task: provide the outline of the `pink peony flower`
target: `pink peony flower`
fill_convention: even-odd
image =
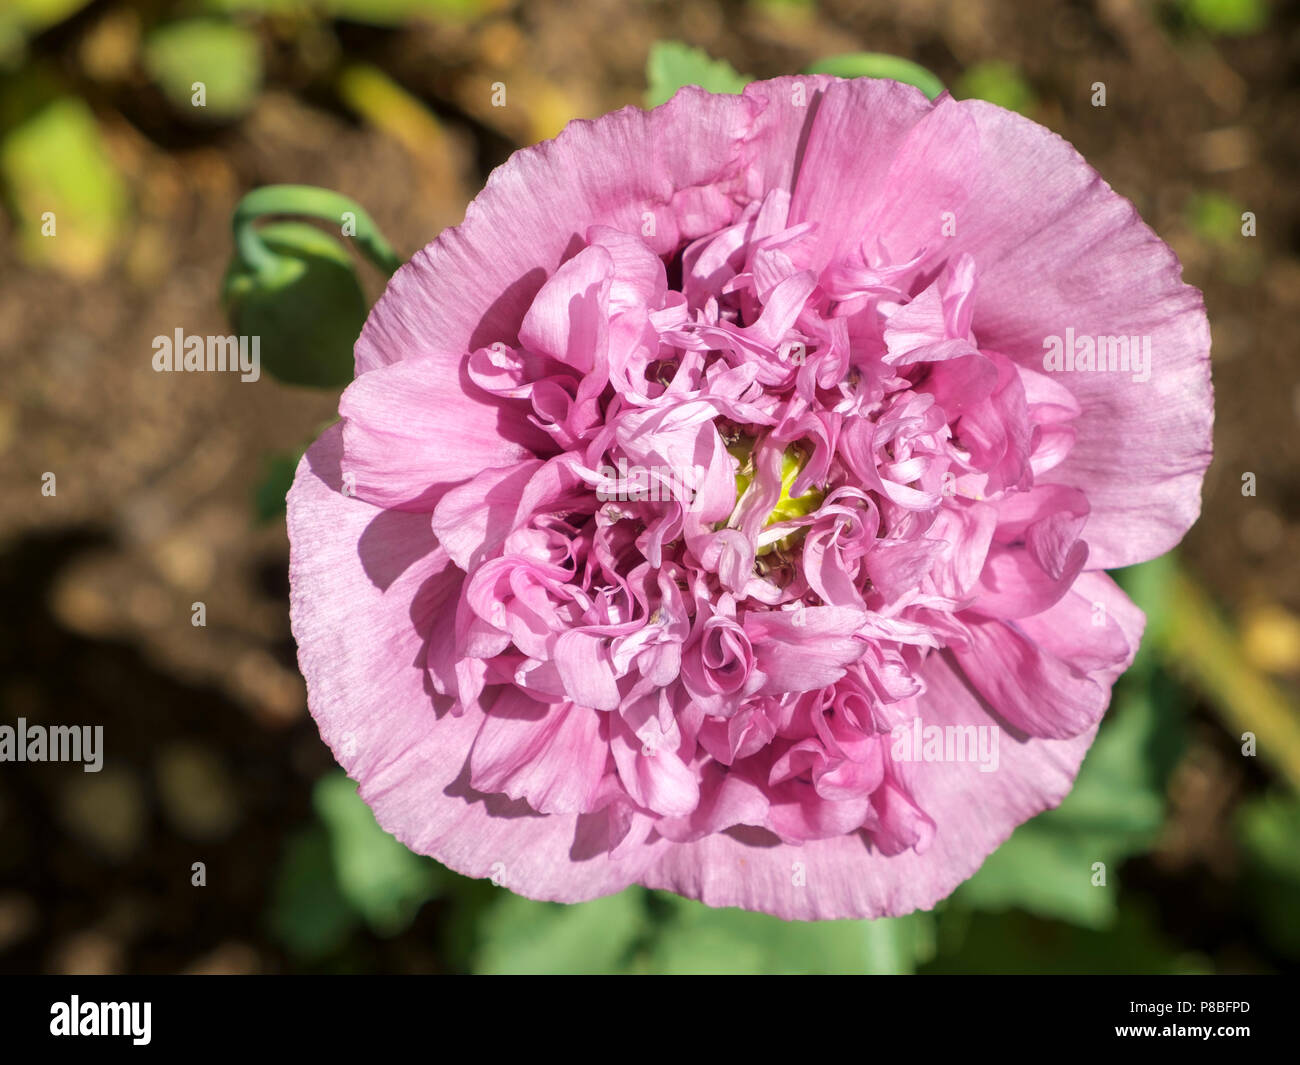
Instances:
[[[1145,619],[1102,571],[1150,559],[1174,546],[1197,516],[1212,423],[1207,320],[1174,255],[1063,139],[1028,120],[980,101],[936,100],[894,81],[800,77],[753,83],[738,97],[687,89],[651,113],[631,108],[570,126],[555,140],[516,153],[489,181],[466,215],[396,274],[356,344],[356,379],[341,399],[342,420],[307,452],[289,499],[293,626],[318,728],[384,826],[414,850],[533,898],[578,902],[638,884],[796,919],[891,916],[931,906],[973,873],[1017,825],[1066,796],[1119,676],[1132,661]]]

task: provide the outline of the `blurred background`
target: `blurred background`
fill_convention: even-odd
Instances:
[[[3,0],[0,28],[0,724],[103,724],[107,759],[99,774],[71,765],[0,764],[0,972],[1243,972],[1295,970],[1300,962],[1300,432],[1300,372],[1294,339],[1299,298],[1300,11],[1268,0],[870,0],[693,0],[689,3],[544,0]],[[1064,806],[1023,826],[977,876],[933,912],[888,921],[793,924],[637,890],[576,908],[532,903],[414,856],[380,830],[320,741],[307,710],[288,625],[283,494],[300,450],[335,413],[338,391],[151,370],[155,335],[231,333],[219,301],[235,203],[256,185],[299,181],[339,190],[367,208],[404,258],[456,222],[490,170],[517,148],[554,135],[569,120],[656,98],[654,44],[689,44],[720,61],[719,78],[792,74],[827,56],[863,50],[891,53],[927,66],[959,97],[980,96],[1027,114],[1066,137],[1180,254],[1188,281],[1204,290],[1212,327],[1218,427],[1202,517],[1176,555],[1118,575],[1151,618],[1147,639]],[[370,299],[384,279],[358,263]],[[1107,886],[1092,886],[1092,863],[1106,863]]]

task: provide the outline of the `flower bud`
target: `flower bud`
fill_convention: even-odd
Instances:
[[[263,365],[278,379],[286,383],[319,387],[340,387],[354,377],[353,348],[369,309],[348,252],[332,238],[308,222],[280,221],[261,226],[256,235],[269,254],[257,268],[237,252],[223,282],[223,301],[232,324],[240,335],[260,336]]]

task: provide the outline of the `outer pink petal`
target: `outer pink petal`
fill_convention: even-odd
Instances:
[[[344,468],[352,494],[379,507],[428,512],[447,489],[477,474],[486,467],[510,466],[533,457],[534,450],[548,448],[550,440],[527,421],[518,407],[501,403],[463,378],[464,367],[450,369],[438,358],[410,359],[356,379],[342,395],[339,409],[343,418]]]
[[[1111,685],[1133,660],[1145,620],[1142,614],[1104,574],[1082,576],[1062,599],[1037,615],[1007,622],[964,615],[970,635],[969,647],[953,649],[953,658],[963,668],[973,687],[985,697],[1004,721],[1032,736],[1062,739],[1096,728],[1109,702]]]
[[[1001,735],[999,771],[980,774],[977,764],[919,764],[910,785],[921,807],[937,827],[923,855],[908,849],[890,857],[869,846],[860,835],[809,841],[800,846],[782,845],[758,831],[734,830],[676,846],[663,854],[641,880],[646,886],[667,889],[718,906],[738,906],[799,920],[892,917],[932,907],[971,875],[1023,820],[1062,801],[1095,734],[1090,732],[1066,741],[1030,740],[1020,745]],[[991,724],[985,708],[943,657],[934,656],[925,670],[929,690],[919,710],[926,723]]]
[[[291,550],[291,620],[311,710],[322,735],[384,828],[415,851],[430,855],[466,876],[495,878],[507,888],[535,898],[575,902],[615,892],[636,881],[641,870],[666,843],[643,844],[616,861],[601,853],[609,834],[605,814],[538,816],[523,803],[476,794],[468,785],[468,755],[485,715],[476,705],[457,718],[445,712],[450,700],[433,696],[423,665],[427,651],[422,633],[430,630],[433,614],[451,608],[448,599],[461,577],[432,539],[427,516],[389,513],[341,494],[340,429],[329,429],[304,456],[287,504]]]
[[[445,231],[395,274],[364,327],[355,349],[358,375],[393,361],[435,353],[455,364],[469,351],[499,340],[512,341],[535,294],[557,267],[581,245],[590,226],[606,225],[631,233],[654,232],[645,239],[658,252],[667,253],[689,240],[734,222],[743,185],[741,147],[754,106],[740,97],[686,89],[652,112],[630,107],[598,119],[571,122],[555,139],[518,152],[492,174],[461,225]]]
[[[1202,479],[1211,457],[1212,401],[1209,358],[1210,334],[1199,291],[1181,282],[1181,267],[1174,253],[1142,222],[1131,202],[1115,193],[1071,145],[1052,132],[1020,116],[977,100],[959,103],[974,120],[979,136],[981,167],[970,175],[969,198],[958,214],[949,253],[970,252],[978,266],[973,329],[982,347],[997,350],[1041,373],[1045,339],[1074,328],[1076,335],[1152,337],[1151,379],[1140,384],[1121,372],[1053,373],[1051,378],[1069,387],[1084,409],[1071,425],[1079,433],[1071,455],[1042,479],[1082,487],[1093,509],[1082,535],[1091,546],[1090,569],[1114,568],[1149,559],[1173,547],[1199,515]]]
[[[867,846],[859,836],[810,841],[800,846],[780,844],[758,830],[734,830],[676,846],[664,852],[640,881],[648,887],[666,889],[718,906],[738,906],[800,920],[897,916],[930,908],[976,872],[985,859],[1025,820],[1060,803],[1069,791],[1096,732],[1096,724],[1078,736],[1061,740],[1032,738],[1017,742],[1005,731],[1000,734],[998,771],[985,773],[975,763],[895,763],[894,768],[937,829],[922,855],[908,849],[890,858]],[[995,722],[989,707],[963,677],[947,653],[931,655],[923,671],[928,691],[918,699],[918,712],[925,724],[988,725]],[[1107,575],[1085,572],[1072,589],[1077,603],[1092,611],[1100,603],[1104,616],[1117,624],[1129,649],[1123,660],[1105,667],[1095,662],[1096,673],[1111,684],[1131,661],[1140,641],[1144,617]]]
[[[819,101],[791,202],[790,224],[811,221],[818,226],[819,243],[815,268],[855,253],[865,243],[872,253],[882,244],[893,262],[906,261],[920,250],[940,243],[945,211],[955,212],[965,204],[969,168],[977,162],[979,142],[972,122],[948,96],[935,106],[915,87],[884,79],[860,79],[830,83]]]
[[[823,75],[805,76],[782,77],[750,83],[743,91],[743,98],[751,105],[752,115],[751,125],[745,148],[749,180],[748,191],[750,200],[761,200],[766,192],[773,189],[792,191],[806,153],[808,136],[825,90],[841,80]]]

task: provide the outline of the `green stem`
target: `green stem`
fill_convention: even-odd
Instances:
[[[352,238],[365,257],[390,277],[402,263],[367,212],[352,200],[331,190],[306,185],[272,185],[253,190],[241,200],[234,213],[232,222],[236,246],[241,257],[260,274],[268,274],[275,269],[278,258],[262,241],[257,230],[257,222],[266,216],[283,215],[303,217],[341,226],[344,214],[349,212],[355,217],[355,231]]]

